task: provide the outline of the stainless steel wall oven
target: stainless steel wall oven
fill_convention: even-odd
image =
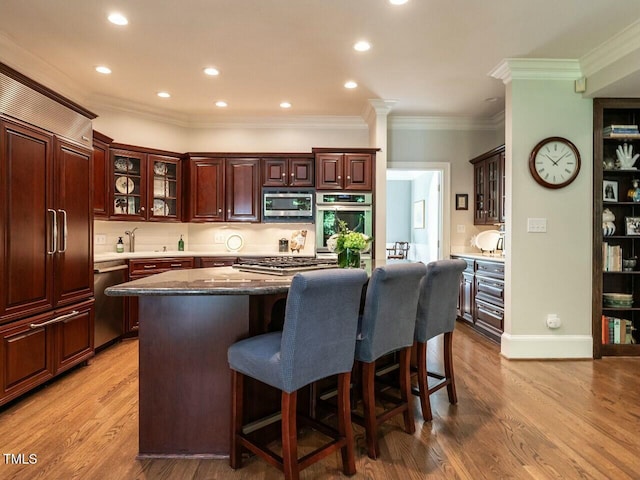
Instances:
[[[372,236],[373,230],[372,193],[321,192],[316,192],[316,253],[320,255],[326,255],[331,253],[327,247],[327,239],[332,235],[338,232],[338,221],[344,221],[349,229]]]

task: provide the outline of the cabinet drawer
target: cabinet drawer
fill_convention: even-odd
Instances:
[[[232,266],[236,261],[236,257],[202,257],[198,258],[196,264],[198,268],[221,267],[222,266]]]
[[[189,269],[194,267],[194,259],[191,257],[186,257],[184,258],[167,258],[155,259],[133,260],[129,260],[130,270],[130,276],[149,275],[176,269]]]
[[[489,277],[504,279],[504,265],[503,263],[484,261],[476,260],[476,274]]]
[[[500,307],[504,306],[504,281],[492,278],[475,277],[475,291],[476,297]]]
[[[504,310],[501,308],[485,302],[476,298],[476,318],[477,322],[487,324],[501,332],[503,331],[504,317]]]

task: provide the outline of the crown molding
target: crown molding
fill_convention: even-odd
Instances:
[[[386,100],[384,99],[369,99],[367,103],[364,107],[361,115],[367,125],[373,125],[375,122],[377,116],[380,115],[388,116],[391,111],[393,107],[397,102],[397,100],[391,99]]]
[[[429,130],[440,131],[444,130],[459,131],[492,131],[497,129],[504,121],[504,112],[500,112],[491,117],[481,118],[477,117],[457,116],[448,117],[442,116],[393,116],[389,117],[389,129],[396,130]]]
[[[583,73],[587,77],[596,73],[628,55],[639,50],[640,50],[640,20],[639,20],[619,32],[580,58],[580,63]]]
[[[501,80],[506,84],[514,80],[575,80],[583,76],[579,60],[575,59],[544,59],[522,58],[507,58],[502,61],[492,70],[487,74],[492,77]]]

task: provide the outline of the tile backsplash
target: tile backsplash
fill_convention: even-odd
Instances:
[[[231,235],[238,235],[242,241],[242,247],[232,254],[263,255],[278,254],[278,239],[285,238],[290,241],[295,231],[307,230],[304,250],[300,250],[300,255],[315,255],[315,224],[276,224],[208,223],[204,224],[186,223],[125,222],[119,221],[94,221],[94,250],[96,254],[115,252],[118,238],[122,237],[125,244],[125,251],[129,250],[128,237],[124,232],[137,227],[135,234],[135,252],[162,252],[166,246],[166,251],[177,251],[179,238],[182,234],[186,251],[226,254],[231,252],[225,244]],[[101,239],[105,240],[105,244],[98,244]]]

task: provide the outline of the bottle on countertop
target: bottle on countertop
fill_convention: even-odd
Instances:
[[[184,251],[184,241],[182,237],[182,235],[180,235],[180,238],[178,242],[178,250],[180,251]]]
[[[123,253],[124,251],[124,245],[122,237],[119,237],[118,241],[116,245],[116,252],[119,253]]]

